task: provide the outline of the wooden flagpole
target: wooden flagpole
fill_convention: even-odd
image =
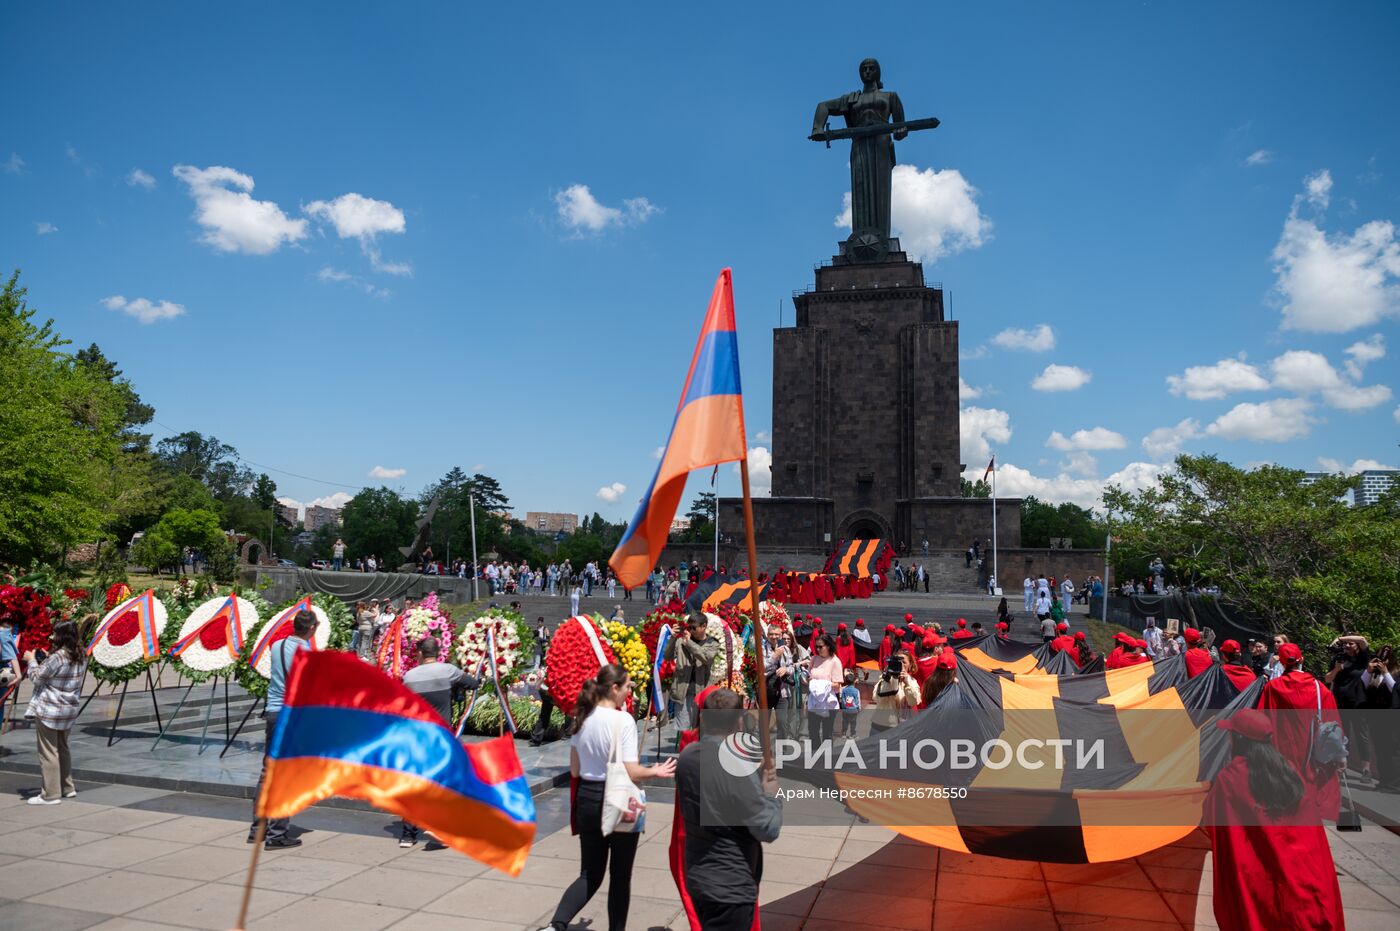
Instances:
[[[246,926],[247,914],[251,899],[252,889],[260,852],[263,846],[266,835],[267,823],[266,817],[259,817],[256,831],[247,875],[245,881],[239,912],[233,931],[242,931]]]
[[[756,548],[748,463],[746,455],[740,462],[742,486],[743,508],[750,582],[750,618],[753,625],[756,660],[756,688],[760,711],[760,735],[764,769],[771,769],[773,765],[772,749],[769,734],[769,713],[766,684],[765,640],[766,632],[759,613],[758,586]]]

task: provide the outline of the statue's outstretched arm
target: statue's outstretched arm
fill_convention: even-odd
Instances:
[[[890,99],[891,117],[892,121],[897,123],[905,121],[905,114],[902,102],[896,92],[889,92]],[[899,140],[906,138],[908,134],[908,130],[898,130],[893,135],[894,139]]]
[[[829,117],[845,115],[847,111],[846,98],[840,97],[819,103],[813,119],[812,134],[815,134],[823,130]]]

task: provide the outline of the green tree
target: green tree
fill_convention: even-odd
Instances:
[[[414,538],[420,508],[415,501],[401,497],[398,493],[386,487],[364,489],[355,495],[343,508],[341,533],[351,557],[375,555],[382,566],[395,569],[403,559],[397,547],[409,545]]]
[[[96,538],[105,522],[107,502],[97,476],[117,462],[122,450],[126,397],[109,381],[62,350],[67,343],[54,329],[52,319],[37,325],[16,271],[0,290],[0,438],[0,485],[5,500],[0,510],[0,563],[26,564],[39,559],[55,560],[71,545]]]
[[[699,492],[684,516],[690,521],[688,529],[682,536],[683,540],[690,542],[704,542],[713,543],[715,528],[713,520],[716,496],[713,492]]]
[[[186,510],[182,508],[173,508],[165,513],[158,523],[144,533],[133,549],[133,559],[156,571],[166,568],[181,569],[183,552],[187,548],[201,553],[213,570],[233,547],[220,526],[218,513],[208,510]]]
[[[960,495],[964,498],[990,498],[991,491],[990,486],[986,481],[980,479],[975,482],[970,481],[966,478],[960,477]]]
[[[192,430],[160,441],[157,445],[157,455],[170,474],[187,476],[203,483],[216,500],[223,502],[248,492],[253,484],[252,472],[240,464],[236,449],[212,436],[208,437]]]
[[[1395,580],[1400,577],[1400,495],[1392,494],[1372,508],[1350,508],[1342,498],[1359,480],[1328,476],[1305,486],[1302,472],[1270,465],[1245,472],[1210,456],[1181,456],[1157,487],[1133,493],[1112,486],[1105,494],[1115,536],[1141,560],[1155,553],[1164,559],[1169,579],[1184,585],[1218,586],[1224,598],[1276,631],[1290,635],[1315,660],[1337,634],[1356,632],[1379,644],[1400,640],[1400,624],[1393,609]]]
[[[1045,548],[1050,546],[1053,539],[1071,539],[1073,548],[1092,548],[1102,546],[1104,538],[1103,526],[1090,510],[1068,502],[1054,505],[1041,501],[1033,496],[1026,496],[1021,503],[1021,527],[1022,545],[1029,548]]]
[[[155,411],[153,407],[144,403],[131,384],[114,362],[105,356],[96,343],[74,354],[75,361],[96,377],[104,379],[114,386],[124,402],[124,410],[122,416],[122,431],[125,436],[124,443],[128,452],[144,452],[149,450],[151,435],[139,430],[153,420]]]
[[[278,507],[276,483],[264,472],[258,476],[255,482],[250,496],[260,509],[267,511],[272,511]]]

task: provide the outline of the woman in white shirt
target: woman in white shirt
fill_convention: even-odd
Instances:
[[[579,781],[571,817],[580,842],[581,874],[566,890],[549,925],[540,931],[563,931],[601,886],[605,872],[609,872],[608,917],[610,931],[624,931],[630,898],[631,875],[640,834],[619,832],[604,836],[601,829],[602,807],[607,767],[615,742],[619,761],[625,764],[629,776],[635,783],[647,778],[672,778],[677,767],[674,758],[656,766],[643,766],[639,762],[636,722],[624,709],[633,686],[624,667],[614,664],[602,667],[597,676],[584,682],[575,710],[575,732],[570,741],[570,775]]]

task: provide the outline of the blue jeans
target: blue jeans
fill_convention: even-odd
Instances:
[[[343,559],[341,558],[333,558],[332,563],[332,567],[334,571],[342,571]]]

